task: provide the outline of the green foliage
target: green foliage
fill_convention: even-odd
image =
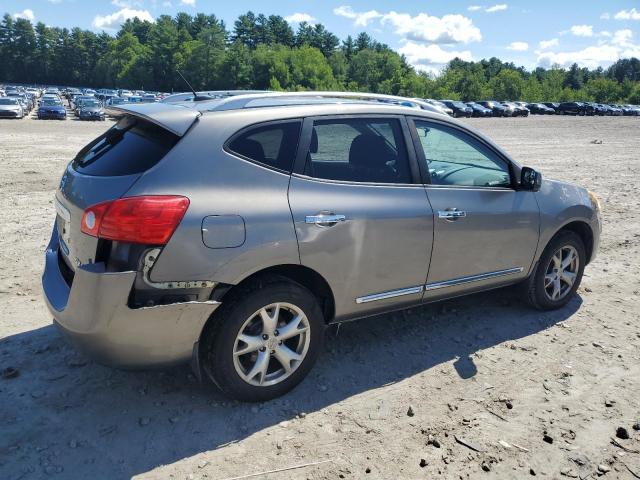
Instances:
[[[117,87],[169,91],[187,89],[177,72],[182,72],[196,89],[330,90],[367,91],[423,98],[442,98],[467,101],[485,99],[539,101],[585,100],[609,103],[640,103],[640,60],[633,58],[619,60],[607,69],[589,70],[574,64],[567,71],[557,66],[547,69],[539,67],[530,72],[509,62],[493,58],[472,62],[454,59],[436,76],[417,71],[398,53],[363,32],[342,42],[321,24],[301,23],[295,32],[285,19],[277,15],[268,16],[247,12],[236,19],[231,32],[215,15],[178,13],[174,18],[165,14],[152,23],[135,18],[126,21],[115,36],[86,30],[51,27],[5,14],[0,22],[0,81],[78,86]]]

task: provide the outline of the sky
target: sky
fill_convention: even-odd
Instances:
[[[256,13],[275,14],[285,17],[295,29],[299,22],[320,23],[342,39],[363,31],[406,56],[407,60],[418,69],[436,73],[455,56],[468,60],[496,57],[531,69],[539,66],[548,67],[555,64],[567,67],[575,62],[589,68],[606,67],[619,58],[640,57],[640,0],[551,0],[523,1],[501,0],[486,2],[478,0],[421,1],[343,0],[226,1],[214,0],[0,0],[0,12],[59,27],[79,27],[114,34],[125,19],[136,16],[150,21],[162,14],[174,15],[179,12],[214,14],[225,21],[230,31],[237,16],[250,10]]]

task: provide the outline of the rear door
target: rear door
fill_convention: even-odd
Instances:
[[[526,276],[532,263],[539,237],[539,209],[533,192],[516,189],[510,162],[479,138],[460,128],[430,120],[414,119],[412,123],[418,158],[427,178],[426,191],[434,213],[434,237],[433,252],[425,292],[425,300],[431,300],[509,283]]]
[[[413,149],[406,149],[410,136],[403,116],[342,116],[305,119],[301,146],[289,190],[289,199],[298,239],[301,262],[321,274],[329,283],[335,295],[337,319],[344,319],[415,303],[420,301],[431,254],[433,221],[432,212],[421,184]]]

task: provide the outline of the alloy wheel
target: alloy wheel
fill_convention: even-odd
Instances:
[[[298,307],[290,303],[281,302],[268,305],[257,311],[247,319],[239,330],[235,340],[233,351],[233,361],[237,373],[246,382],[255,386],[269,386],[281,382],[290,376],[302,363],[308,351],[311,337],[310,324],[304,312]]]
[[[572,245],[567,245],[558,249],[551,258],[546,270],[544,280],[544,289],[548,298],[553,301],[558,301],[567,296],[572,289],[577,277],[580,265],[579,256],[577,251]]]

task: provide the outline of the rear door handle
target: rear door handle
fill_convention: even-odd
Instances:
[[[461,211],[455,208],[451,209],[449,209],[442,211],[438,211],[438,217],[442,219],[449,220],[457,220],[457,219],[466,217],[467,214],[466,211]]]
[[[305,216],[305,224],[314,224],[321,227],[327,227],[336,225],[338,222],[342,222],[346,221],[346,216],[341,214],[325,213],[318,213],[320,214]]]

